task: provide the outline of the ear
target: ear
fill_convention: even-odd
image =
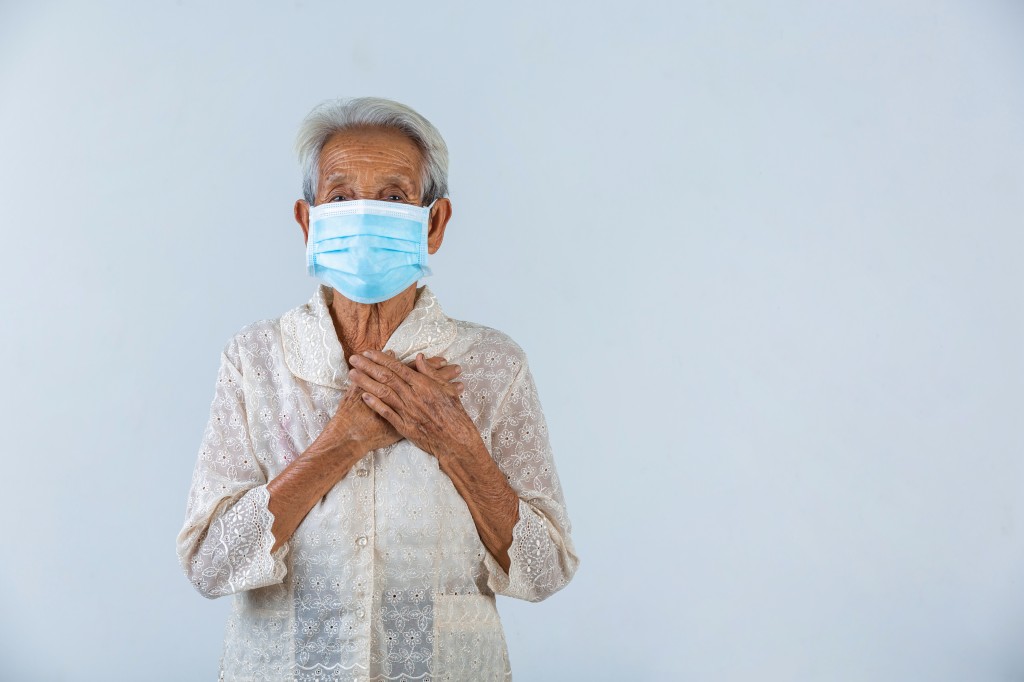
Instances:
[[[295,201],[294,210],[294,217],[296,221],[302,229],[304,236],[304,242],[308,242],[309,216],[309,204],[303,199]]]
[[[452,206],[450,200],[446,198],[440,198],[434,204],[429,218],[430,224],[428,234],[428,253],[433,254],[437,252],[442,243],[446,226],[452,215]]]

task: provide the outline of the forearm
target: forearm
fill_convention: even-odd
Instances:
[[[274,552],[290,538],[311,508],[339,481],[345,476],[354,464],[366,454],[367,448],[356,441],[333,438],[326,428],[311,446],[266,485],[270,494],[268,506],[274,517],[272,532],[275,539]]]
[[[451,479],[456,489],[468,506],[481,539],[486,547],[507,573],[510,567],[509,549],[513,539],[512,531],[519,518],[519,497],[509,484],[505,476],[490,455],[482,441],[478,441],[455,452],[448,453],[439,458],[440,469]]]

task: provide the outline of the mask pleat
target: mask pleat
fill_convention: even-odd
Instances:
[[[384,260],[369,260],[361,258],[359,254],[346,251],[333,251],[315,255],[315,265],[333,270],[362,275],[379,274],[390,272],[391,270],[413,266],[417,266],[418,258],[413,254],[403,254],[401,259],[397,256]]]
[[[389,299],[422,277],[433,274],[426,264],[429,207],[414,207],[373,200],[354,200],[335,204],[316,206],[310,209],[310,226],[306,250],[307,272],[329,284],[349,299],[362,303],[374,303]]]
[[[366,249],[375,249],[413,253],[419,253],[419,240],[408,240],[367,234],[365,235],[354,235],[320,240],[316,243],[315,251],[319,253],[330,251],[338,251],[361,248]]]
[[[319,219],[314,222],[312,228],[314,238],[318,241],[342,237],[370,235],[409,241],[419,241],[422,230],[422,224],[414,221],[386,216],[366,215],[346,215]]]

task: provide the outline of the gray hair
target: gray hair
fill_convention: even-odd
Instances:
[[[303,176],[303,196],[311,206],[315,204],[318,183],[320,155],[323,147],[331,136],[339,132],[360,127],[376,127],[396,129],[411,139],[421,151],[423,162],[423,188],[422,206],[448,195],[448,154],[447,147],[439,131],[426,119],[410,107],[388,99],[373,97],[329,99],[314,107],[301,124],[296,142],[296,148]]]

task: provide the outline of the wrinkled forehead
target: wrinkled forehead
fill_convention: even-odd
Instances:
[[[335,133],[328,138],[321,150],[319,162],[319,176],[325,180],[356,175],[381,179],[392,179],[404,177],[418,182],[422,178],[424,160],[422,151],[417,143],[402,131],[388,128],[355,128]]]

